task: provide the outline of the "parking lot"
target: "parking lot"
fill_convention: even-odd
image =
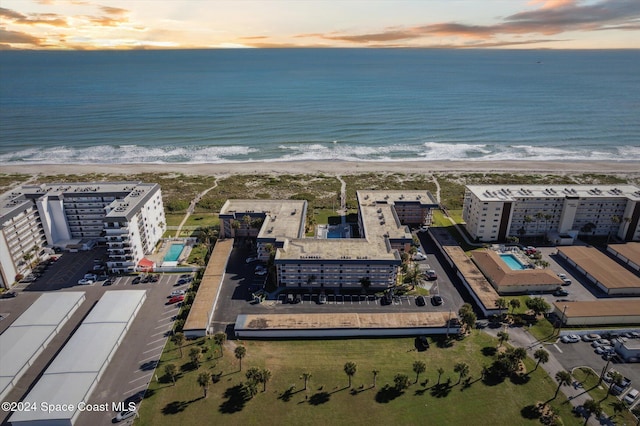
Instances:
[[[96,259],[101,259],[105,253],[103,249],[94,249],[87,252],[73,253],[64,253],[33,283],[18,285],[16,298],[0,300],[0,313],[3,318],[0,322],[0,332],[4,330],[29,307],[42,291],[84,291],[86,300],[65,326],[60,336],[56,337],[38,359],[36,363],[20,381],[9,397],[16,400],[20,399],[33,382],[62,346],[93,305],[98,301],[105,291],[136,290],[146,290],[146,299],[88,402],[97,404],[119,402],[131,397],[146,389],[150,381],[155,379],[154,370],[172,329],[181,304],[167,304],[169,294],[176,289],[187,290],[188,284],[176,285],[179,279],[179,274],[159,274],[157,282],[142,282],[134,284],[136,276],[113,276],[110,285],[104,285],[106,280],[101,280],[88,285],[79,285],[77,281],[93,268]],[[83,412],[79,417],[78,424],[109,424],[116,413],[110,410],[99,412]]]
[[[571,371],[579,367],[589,367],[594,370],[599,375],[604,368],[614,369],[627,378],[631,379],[631,385],[618,397],[623,398],[626,393],[633,388],[640,389],[640,371],[639,364],[635,363],[626,363],[613,360],[609,363],[600,355],[596,354],[590,342],[581,341],[574,343],[563,343],[559,341],[546,347],[557,359],[567,371]],[[640,402],[635,401],[634,406]],[[602,386],[606,386],[605,382]]]

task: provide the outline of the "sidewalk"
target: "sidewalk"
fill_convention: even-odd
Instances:
[[[526,349],[529,357],[533,358],[533,353],[540,348],[544,348],[549,354],[549,362],[542,364],[538,366],[543,368],[556,384],[555,377],[559,371],[565,370],[561,364],[554,355],[554,349],[544,346],[552,346],[556,343],[544,343],[539,341],[523,329],[518,327],[513,327],[506,330],[509,335],[509,339],[508,343],[515,347],[522,347]],[[566,395],[570,402],[575,407],[580,406],[589,399],[591,399],[584,389],[570,385],[561,387],[561,391]],[[605,420],[601,420],[592,415],[587,424],[594,426],[611,423]],[[486,327],[483,331],[492,336],[497,338],[497,333],[504,330],[503,328],[491,329]]]

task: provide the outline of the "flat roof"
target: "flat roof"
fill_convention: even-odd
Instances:
[[[425,207],[438,207],[438,202],[428,190],[358,190],[356,194],[360,203],[363,205],[370,203],[374,203],[383,202],[391,204],[400,203],[417,203]]]
[[[640,243],[636,242],[631,242],[623,244],[611,244],[607,247],[611,249],[616,253],[617,253],[626,258],[637,265],[640,265]]]
[[[233,247],[233,239],[226,239],[224,240],[218,240],[215,245],[197,291],[195,298],[192,304],[187,318],[183,327],[183,331],[192,330],[207,330],[217,295],[223,279],[228,259]]]
[[[238,315],[235,326],[235,330],[257,330],[306,329],[359,329],[363,328],[372,329],[414,328],[437,327],[446,327],[448,320],[458,318],[454,312],[408,312],[406,313],[349,313],[295,314],[256,314]]]
[[[361,238],[315,239],[309,238],[303,239],[288,240],[283,247],[277,250],[275,259],[289,261],[298,259],[302,261],[309,260],[317,261],[319,259],[329,261],[367,261],[372,262],[376,261],[395,262],[401,260],[396,250],[392,250],[390,246],[386,244],[382,238],[371,241]]]
[[[609,289],[640,288],[640,279],[615,261],[604,254],[594,247],[580,246],[558,247],[558,252],[562,253],[604,286]]]
[[[491,280],[499,287],[520,286],[531,286],[548,285],[553,287],[562,285],[563,281],[552,271],[545,269],[534,269],[514,270],[508,267],[500,258],[499,254],[493,250],[485,249],[472,251],[472,257],[474,261]]]
[[[478,298],[487,309],[493,309],[497,308],[496,302],[500,297],[495,289],[460,246],[443,246],[443,248],[474,292]]]
[[[640,201],[640,188],[634,185],[467,185],[466,188],[476,196],[481,201],[512,201],[521,199],[534,198],[613,198],[618,197],[636,201]]]
[[[640,316],[640,299],[633,300],[607,300],[585,301],[563,302],[553,302],[556,309],[561,313],[566,305],[565,316],[570,318],[581,317],[594,317],[627,316]]]
[[[34,404],[39,407],[42,402],[53,404],[74,404],[74,410],[49,412],[42,410],[14,412],[9,421],[15,425],[21,422],[35,422],[40,421],[44,424],[60,422],[71,423],[78,412],[77,404],[82,401],[87,401],[92,391],[126,333],[131,322],[146,298],[146,290],[124,290],[120,291],[107,291],[97,303],[87,317],[73,334],[23,400],[26,404]],[[115,316],[109,310],[116,312]]]
[[[0,335],[0,400],[10,391],[14,385],[26,371],[28,367],[48,344],[75,311],[85,300],[85,292],[61,292],[59,293],[46,293],[42,295]]]
[[[303,238],[307,202],[303,200],[248,200],[230,199],[225,202],[219,213],[220,217],[227,216],[231,216],[240,221],[246,215],[253,215],[256,217],[263,217],[264,221],[257,238]]]

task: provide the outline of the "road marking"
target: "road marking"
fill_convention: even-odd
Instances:
[[[557,345],[558,344],[553,344],[553,345],[560,353],[564,353],[563,352]]]
[[[133,380],[129,382],[129,384],[133,383],[142,379],[146,379],[150,378],[152,374],[146,374],[146,375]]]
[[[146,383],[141,385],[140,385],[124,393],[126,395],[130,395],[134,393],[140,389],[144,387],[145,388],[147,387],[148,383]]]
[[[164,331],[159,332],[151,335],[150,337],[154,337],[159,335],[163,335],[170,331],[172,329],[170,328],[169,328]]]
[[[171,316],[161,318],[157,321],[159,322],[162,321],[171,320],[171,322],[173,321],[172,318],[176,315],[169,315]]]
[[[167,324],[162,324],[154,328],[155,329],[166,328]]]
[[[165,340],[164,338],[160,338],[162,339],[158,339],[154,341],[147,343],[147,345],[151,345],[151,344],[159,342]]]
[[[144,362],[149,360],[158,358],[161,354],[160,352],[159,354],[148,357],[139,361],[137,361],[141,364],[145,363]]]
[[[145,354],[149,352],[156,351],[159,349],[161,349],[165,346],[163,345],[159,346],[158,346],[151,349],[143,352],[143,354]]]

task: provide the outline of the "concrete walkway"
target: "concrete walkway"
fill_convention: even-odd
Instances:
[[[175,238],[178,238],[180,234],[182,228],[188,219],[191,214],[193,214],[196,205],[202,198],[205,195],[210,191],[214,189],[218,186],[216,178],[213,186],[207,189],[199,194],[191,201],[189,206],[184,217],[178,227],[175,234]]]
[[[554,349],[546,346],[553,346],[556,342],[541,342],[523,329],[518,327],[510,328],[499,328],[493,329],[487,328],[483,330],[497,339],[497,333],[501,331],[507,331],[509,335],[509,339],[508,343],[515,347],[522,347],[526,349],[529,357],[533,359],[533,354],[537,349],[544,348],[549,354],[549,361],[543,364],[541,363],[538,368],[543,368],[556,384],[555,377],[559,371],[566,370],[557,359],[554,355]],[[575,387],[572,385],[561,387],[561,391],[566,395],[570,402],[574,407],[578,407],[591,398],[584,389]],[[613,424],[603,420],[601,421],[592,415],[587,424],[595,426],[602,424]],[[607,407],[603,405],[603,410]]]

